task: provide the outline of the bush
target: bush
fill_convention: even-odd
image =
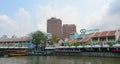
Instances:
[[[110,46],[112,46],[117,43],[115,42],[108,42],[106,43]]]
[[[73,44],[72,43],[68,43],[68,46],[73,46]]]
[[[91,45],[91,42],[87,42],[87,43],[84,44],[86,45]]]
[[[79,46],[81,44],[79,42],[75,42],[74,45],[75,46]]]

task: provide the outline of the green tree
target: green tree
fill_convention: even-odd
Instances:
[[[75,42],[74,45],[76,47],[80,45],[80,43],[79,42]]]
[[[51,41],[47,44],[52,45],[53,45],[53,42]]]
[[[52,43],[58,43],[59,40],[56,35],[53,35],[52,38]]]
[[[91,42],[86,42],[85,45],[91,45]]]
[[[44,33],[40,31],[37,31],[33,33],[32,36],[32,41],[35,46],[36,50],[38,50],[39,45],[45,45],[45,43],[47,39],[47,37]]]
[[[117,43],[115,42],[108,42],[106,43],[110,46],[112,46]]]

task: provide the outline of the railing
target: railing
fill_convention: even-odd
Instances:
[[[25,46],[19,47],[17,46],[0,46],[0,48],[4,49],[8,48],[11,49],[16,48],[14,49],[18,48],[16,49],[20,48],[22,49],[25,48],[25,49],[29,47]]]

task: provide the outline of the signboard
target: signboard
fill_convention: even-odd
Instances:
[[[80,33],[85,34],[86,33],[86,29],[82,29],[81,28]]]
[[[91,32],[98,32],[100,30],[98,29],[92,29],[88,30],[84,29],[81,29],[80,32],[81,34],[85,34]]]

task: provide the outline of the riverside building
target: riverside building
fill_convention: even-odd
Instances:
[[[24,37],[22,38],[4,38],[0,39],[0,55],[3,55],[1,54],[6,55],[26,55],[27,54],[27,50],[30,49],[32,49],[33,48],[32,39],[31,37]]]

